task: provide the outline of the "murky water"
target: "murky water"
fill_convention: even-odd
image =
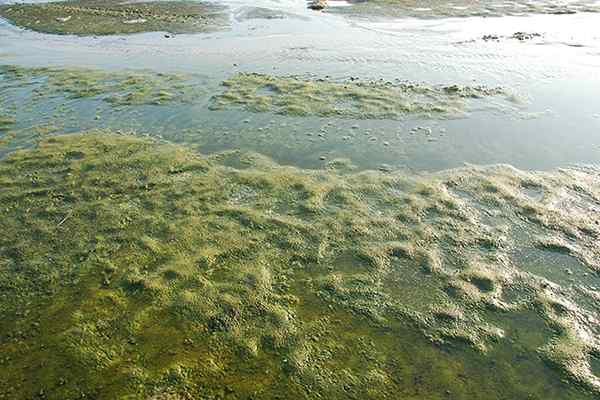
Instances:
[[[597,243],[600,206],[597,165],[600,159],[600,17],[593,2],[402,2],[329,2],[324,12],[309,10],[305,1],[223,1],[229,26],[208,33],[176,34],[161,32],[99,36],[50,35],[21,29],[0,18],[0,227],[11,234],[0,245],[0,308],[7,316],[0,324],[0,398],[274,399],[278,398],[593,399],[600,391],[600,285]],[[159,144],[141,145],[129,136],[156,138]],[[53,136],[89,132],[57,143]],[[493,163],[513,166],[482,168]]]

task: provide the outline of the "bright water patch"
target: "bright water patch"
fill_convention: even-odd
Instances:
[[[545,0],[526,1],[522,0],[508,2],[495,0],[472,1],[468,0],[450,1],[443,1],[429,0],[425,1],[405,0],[368,0],[364,1],[350,1],[353,7],[345,7],[341,8],[335,7],[330,8],[326,7],[326,11],[341,12],[356,16],[363,16],[373,15],[391,17],[432,18],[481,17],[521,16],[533,14],[553,14],[557,15],[570,14],[581,12],[600,12],[600,6],[594,1],[588,0],[560,2]]]

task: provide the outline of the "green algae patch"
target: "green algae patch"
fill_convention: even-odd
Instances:
[[[11,141],[14,137],[14,132],[9,131],[14,125],[16,123],[16,119],[11,116],[3,115],[0,111],[0,147],[4,146]]]
[[[16,119],[10,116],[0,114],[0,134],[6,134],[7,131],[12,127],[13,127],[16,122]]]
[[[12,65],[2,65],[0,69],[0,76],[14,86],[35,86],[34,93],[36,98],[45,98],[62,95],[71,100],[76,99],[99,99],[116,106],[145,105],[157,105],[173,103],[187,103],[193,101],[202,91],[191,84],[189,75],[173,73],[157,73],[145,71],[117,72],[80,68],[70,68],[48,67],[31,68]]]
[[[324,9],[329,12],[363,16],[374,15],[390,17],[433,18],[519,16],[537,14],[573,14],[583,12],[600,12],[600,7],[595,1],[583,0],[564,2],[559,2],[547,0],[541,0],[533,1],[521,0],[506,2],[495,0],[476,1],[470,0],[462,0],[447,2],[432,0],[423,1],[419,0],[349,0],[351,7],[328,7],[327,0],[318,0],[311,3],[319,9]]]
[[[191,107],[206,100],[206,78],[198,74],[147,71],[143,69],[115,71],[73,67],[29,67],[14,65],[0,65],[0,91],[4,94],[0,100],[0,112],[7,117],[0,129],[2,144],[9,144],[0,151],[1,158],[11,149],[28,147],[42,137],[59,133],[114,127],[117,133],[129,132],[139,129],[142,123],[141,119],[154,118],[162,123],[173,120],[182,108]]]
[[[8,116],[2,115],[0,115],[0,130],[6,130],[16,122],[14,118]]]
[[[85,35],[97,35],[126,34],[159,31],[174,33],[191,33],[211,31],[224,27],[227,23],[222,7],[209,3],[186,1],[167,1],[125,2],[117,0],[100,1],[94,0],[74,0],[74,1],[27,4],[17,4],[0,6],[0,15],[18,26],[45,33]]]
[[[438,398],[473,399],[536,398],[593,399],[600,391],[595,360],[599,352],[597,315],[577,305],[575,298],[597,299],[597,291],[582,275],[572,287],[531,273],[520,259],[512,259],[515,248],[536,246],[540,239],[575,242],[568,249],[576,257],[597,259],[600,230],[595,213],[562,206],[567,186],[582,205],[600,201],[598,170],[584,167],[534,174],[503,166],[461,169],[434,174],[409,176],[396,172],[311,171],[277,165],[263,156],[230,152],[205,158],[184,148],[123,135],[88,133],[47,138],[32,149],[16,151],[0,161],[0,310],[0,396],[13,399],[40,398],[157,399],[236,398],[367,399]],[[514,327],[523,317],[544,334],[529,335]],[[597,273],[594,263],[587,263],[588,274]],[[533,189],[543,191],[543,198],[531,196]],[[500,225],[490,215],[503,216]]]
[[[459,117],[465,114],[477,100],[496,97],[506,97],[506,92],[500,88],[473,87],[452,85],[435,87],[422,84],[379,81],[364,81],[350,80],[341,82],[322,79],[306,79],[298,77],[281,77],[252,73],[241,73],[223,82],[225,92],[212,98],[211,109],[218,110],[234,107],[239,107],[252,112],[272,112],[285,115],[330,117],[360,119],[401,119],[411,116],[439,118]]]

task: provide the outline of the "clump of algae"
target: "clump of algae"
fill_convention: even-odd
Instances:
[[[552,395],[558,398],[594,398],[600,386],[588,360],[599,352],[597,315],[577,305],[575,299],[597,293],[582,278],[575,289],[537,276],[510,256],[516,246],[536,248],[540,237],[576,241],[570,252],[597,256],[600,228],[590,213],[556,208],[569,186],[583,202],[600,201],[597,170],[580,168],[543,173],[527,173],[504,166],[464,169],[422,176],[408,176],[398,173],[310,171],[280,166],[261,156],[246,156],[244,170],[225,165],[228,156],[203,158],[183,148],[121,135],[90,133],[47,138],[34,149],[16,151],[0,163],[0,270],[0,394],[8,398],[167,398],[349,398],[393,399],[400,393],[436,398],[451,390],[456,399],[468,399],[476,392],[492,398]],[[494,366],[492,380],[479,365],[509,343],[521,340],[499,322],[525,311],[536,313],[553,334],[531,354],[506,355],[535,360],[538,354],[576,386],[563,385],[540,364],[508,363]],[[444,348],[463,349],[461,362],[439,355],[425,338]],[[504,302],[503,291],[520,286],[516,301]],[[500,225],[490,215],[503,216]],[[531,375],[540,381],[530,386]]]
[[[116,106],[137,105],[157,105],[173,103],[189,102],[196,98],[202,91],[190,83],[190,76],[174,73],[154,73],[145,71],[115,72],[81,68],[69,68],[47,67],[32,68],[13,65],[2,65],[0,69],[0,74],[13,84],[34,85],[36,96],[42,98],[58,94],[65,94],[69,99],[92,98],[97,98]]]
[[[434,0],[369,0],[365,1],[351,0],[352,7],[335,7],[327,8],[327,1],[322,2],[327,11],[355,15],[382,15],[390,17],[437,18],[460,17],[471,17],[482,16],[486,17],[519,16],[533,14],[574,14],[580,12],[600,12],[600,6],[592,0],[582,0],[556,3],[555,1],[545,0],[532,1],[520,0],[508,2],[494,1],[482,1],[462,0],[450,2],[442,2]]]
[[[286,115],[332,117],[360,119],[401,119],[411,115],[416,116],[441,118],[458,117],[467,112],[471,102],[477,99],[506,96],[506,92],[501,88],[471,87],[454,85],[450,86],[428,86],[423,84],[376,81],[359,82],[354,80],[342,82],[331,81],[322,79],[305,79],[298,77],[281,77],[252,73],[240,73],[223,82],[225,92],[212,98],[211,109],[216,110],[237,106],[252,112],[273,112]]]
[[[14,4],[0,6],[0,15],[18,26],[45,33],[87,35],[127,34],[144,32],[161,31],[173,33],[190,33],[212,31],[225,26],[227,22],[222,7],[209,3],[185,1],[168,1],[124,2],[117,0],[74,0],[47,3],[25,4]]]
[[[0,130],[6,130],[16,122],[14,118],[9,116],[3,115],[0,114]]]
[[[10,128],[16,123],[16,119],[11,116],[2,114],[0,110],[0,147],[4,145],[10,141],[15,134],[10,132]]]

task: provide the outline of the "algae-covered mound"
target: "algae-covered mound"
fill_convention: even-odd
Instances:
[[[328,8],[326,0],[321,2],[326,11],[364,16],[369,15],[378,15],[392,17],[435,18],[460,17],[472,17],[479,16],[488,17],[517,16],[535,14],[574,14],[580,12],[600,12],[600,5],[592,0],[580,0],[560,2],[548,0],[518,0],[509,2],[497,0],[460,0],[454,1],[424,0],[348,0],[352,7],[334,7]]]
[[[323,79],[305,79],[298,77],[279,77],[253,73],[240,73],[223,82],[225,92],[212,98],[211,109],[216,110],[237,106],[253,112],[272,112],[289,115],[331,117],[362,119],[400,119],[410,115],[422,117],[431,117],[444,118],[461,116],[478,100],[494,97],[501,98],[508,96],[502,88],[470,87],[454,85],[450,86],[430,86],[422,84],[396,82],[351,80],[343,82],[331,81]]]
[[[118,72],[79,68],[41,67],[24,67],[13,65],[1,65],[0,70],[0,78],[10,87],[34,87],[34,97],[45,100],[58,94],[63,95],[68,99],[97,98],[117,106],[138,105],[158,105],[162,104],[191,102],[203,91],[191,83],[191,77],[185,74],[171,73],[157,73],[145,71]]]
[[[0,15],[18,26],[45,33],[88,35],[97,35],[120,34],[160,31],[175,33],[189,33],[209,31],[216,29],[225,25],[227,21],[222,7],[209,3],[190,1],[153,1],[91,0],[72,0],[74,1],[27,4],[16,4],[0,6]]]
[[[0,397],[14,399],[44,398],[53,399],[262,399],[305,398],[415,399],[530,398],[592,399],[600,393],[600,381],[591,363],[600,353],[598,259],[600,176],[595,168],[576,168],[544,173],[527,173],[507,167],[470,168],[423,176],[368,172],[348,174],[338,170],[312,171],[276,165],[263,157],[230,152],[205,158],[179,147],[126,136],[92,133],[48,138],[33,149],[16,151],[0,163]],[[543,266],[526,257],[530,254],[543,255]],[[561,279],[566,264],[572,273]]]

